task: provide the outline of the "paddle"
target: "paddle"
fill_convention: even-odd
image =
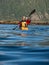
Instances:
[[[34,13],[36,12],[35,8],[34,11],[33,9],[29,15],[28,14],[29,17]]]
[[[33,9],[29,15],[28,14],[29,17],[34,13],[36,12],[35,8],[34,11]],[[12,29],[15,30],[17,26],[14,28]]]
[[[14,28],[12,29],[15,30],[17,26]]]

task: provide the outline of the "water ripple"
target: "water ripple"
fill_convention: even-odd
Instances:
[[[5,24],[7,25],[1,24],[0,25],[0,65],[29,65],[33,64],[34,65],[42,65],[40,64],[45,65],[49,65],[49,26],[44,26],[46,25],[42,26],[44,25],[31,25],[27,26],[29,27],[29,30],[27,31],[23,31],[17,28],[19,27],[16,25],[18,27],[14,30],[12,29],[16,26],[14,25],[9,25]]]

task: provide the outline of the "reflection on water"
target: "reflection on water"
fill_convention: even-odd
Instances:
[[[14,30],[12,29],[16,26],[14,25],[9,25],[5,24],[7,25],[0,24],[0,65],[32,65],[30,64],[37,65],[42,65],[40,64],[45,65],[49,65],[49,26],[35,25],[31,25],[27,26],[29,27],[29,30],[27,31],[23,31],[19,29],[18,28],[17,26],[16,30]]]

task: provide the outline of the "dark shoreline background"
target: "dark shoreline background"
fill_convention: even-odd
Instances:
[[[49,21],[32,21],[30,24],[42,25],[49,25]],[[16,21],[11,21],[3,20],[5,21],[0,21],[0,24],[18,24],[20,22],[15,20]]]
[[[33,15],[32,13],[31,19],[34,20],[43,20],[41,21],[45,20],[43,21],[49,21],[49,0],[0,0],[0,20],[4,20],[2,21],[7,20],[14,20],[12,21],[17,20],[21,20],[22,18],[22,16],[27,16],[28,18],[28,16],[31,12],[31,11],[35,9],[36,11]],[[7,23],[8,23],[8,22],[7,21]]]

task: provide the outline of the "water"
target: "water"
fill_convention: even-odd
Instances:
[[[48,26],[43,25],[45,26],[41,25],[31,25],[27,26],[29,27],[29,30],[27,31],[23,31],[19,29],[17,25],[9,25],[5,24],[7,25],[1,24],[0,25],[0,65],[49,65],[49,26],[47,25]],[[16,28],[14,31],[13,28],[16,27]]]

